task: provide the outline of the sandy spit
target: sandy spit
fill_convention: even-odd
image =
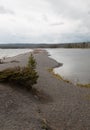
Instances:
[[[39,76],[39,78],[37,84],[33,86],[40,91],[40,97],[31,94],[31,93],[24,90],[7,85],[0,84],[0,130],[90,130],[90,90],[86,88],[81,88],[65,82],[62,80],[56,78],[50,73],[48,71],[49,68],[53,68],[56,66],[61,65],[56,62],[56,61],[49,58],[47,52],[43,51],[39,50],[41,51],[35,51],[34,55],[37,62],[37,69]],[[4,64],[0,64],[0,70],[10,67],[18,66],[18,65],[22,66],[26,65],[28,61],[29,53],[28,53],[6,59]]]

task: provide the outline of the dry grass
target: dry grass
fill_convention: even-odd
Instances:
[[[44,118],[42,119],[41,120],[41,126],[42,130],[57,130],[54,128],[52,127],[54,126],[50,126],[49,122]]]
[[[90,84],[77,84],[77,86],[88,88],[90,88]]]
[[[71,83],[69,80],[63,79],[63,77],[58,74],[55,74],[53,70],[53,68],[49,68],[48,71],[49,72],[56,78],[60,80],[63,80],[64,82]]]

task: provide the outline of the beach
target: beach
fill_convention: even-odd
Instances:
[[[34,51],[33,53],[37,63],[37,67],[36,69],[38,73],[39,76],[37,84],[33,86],[35,89],[39,91],[39,94],[37,95],[30,93],[29,91],[8,85],[0,84],[0,130],[90,130],[90,92],[89,88],[84,88],[76,86],[70,83],[68,83],[59,78],[55,77],[53,74],[48,71],[49,69],[57,67],[61,65],[62,64],[58,63],[54,60],[48,57],[48,53],[44,50],[40,50],[38,51]],[[30,53],[26,53],[17,56],[5,59],[5,63],[1,64],[0,65],[0,70],[2,70],[6,68],[10,68],[16,66],[26,66]]]

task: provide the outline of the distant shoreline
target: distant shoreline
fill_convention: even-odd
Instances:
[[[80,43],[36,43],[38,44],[34,43],[14,43],[10,44],[12,43],[8,44],[0,44],[0,48],[5,49],[11,49],[9,48],[13,49],[24,48],[90,48],[90,42],[82,42]]]

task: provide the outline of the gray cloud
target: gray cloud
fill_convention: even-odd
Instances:
[[[53,42],[51,43],[64,42],[89,41],[90,39],[90,0],[43,0],[37,0],[39,1],[33,0],[19,0],[11,1],[13,0],[6,1],[8,0],[2,0],[2,4],[0,1],[0,4],[3,6],[0,6],[0,14],[5,14],[3,18],[3,15],[0,15],[0,41],[2,38],[2,42],[14,42],[12,41],[21,42]],[[13,15],[8,15],[8,14],[12,14]],[[15,36],[12,34],[16,34]]]
[[[67,0],[69,1],[65,0],[47,0],[52,6],[52,10],[56,13],[60,15],[62,15],[66,17],[75,18],[73,19],[78,18],[80,18],[84,16],[82,15],[88,14],[89,10],[90,1],[88,0]]]
[[[0,14],[14,14],[14,11],[7,9],[3,6],[0,6]]]

